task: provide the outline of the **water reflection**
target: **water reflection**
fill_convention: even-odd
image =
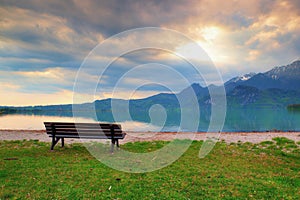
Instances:
[[[291,112],[286,109],[280,108],[273,109],[269,108],[259,109],[247,109],[227,109],[226,120],[222,131],[230,131],[234,132],[241,131],[266,131],[271,130],[294,131],[300,131],[300,112]],[[30,129],[39,130],[44,129],[43,122],[47,121],[68,122],[74,122],[74,120],[71,113],[59,113],[61,114],[56,113],[45,115],[28,115],[22,114],[4,115],[0,116],[0,129]],[[120,123],[125,131],[141,131],[145,132],[150,131],[178,131],[180,124],[180,113],[176,112],[168,112],[166,122],[164,125],[160,124],[151,124],[150,122],[149,115],[137,113],[133,119],[135,121],[122,121],[116,123]],[[97,113],[97,119],[88,118],[89,114],[82,112],[81,117],[77,118],[76,122],[114,122],[111,113]],[[199,131],[207,131],[210,119],[210,111],[208,110],[202,109],[200,114]],[[188,130],[179,130],[182,131],[190,131]]]
[[[293,131],[300,131],[300,113],[292,113],[285,109],[279,108],[270,109],[272,108],[258,109],[248,109],[231,109],[227,111],[226,120],[224,128],[225,131],[232,131],[230,130],[239,131],[265,131],[272,130]]]
[[[10,115],[4,115],[0,116],[0,129],[21,129],[26,130],[40,130],[45,129],[43,122],[49,121],[64,122],[74,122],[74,121],[73,117],[50,116],[40,115],[26,115],[12,114]],[[86,118],[81,118],[82,122],[95,122],[95,120]]]
[[[72,117],[56,116],[34,115],[25,115],[14,114],[10,115],[4,115],[0,116],[0,129],[6,129],[29,130],[41,130],[45,129],[44,125],[43,123],[47,121],[64,122],[75,122],[74,118]],[[142,132],[151,131],[155,132],[158,131],[177,131],[177,127],[163,127],[163,128],[147,123],[140,122],[136,121],[123,121],[125,122],[121,122],[122,128],[125,131],[144,131]],[[75,119],[78,122],[89,123],[87,122],[91,123],[98,122],[94,119],[81,117],[79,117]],[[107,121],[100,121],[104,123],[110,123]]]

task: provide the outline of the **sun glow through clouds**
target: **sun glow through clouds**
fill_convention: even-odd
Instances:
[[[232,58],[229,51],[224,51],[223,45],[224,46],[225,45],[226,46],[223,40],[224,36],[224,35],[228,34],[225,31],[218,27],[214,26],[210,26],[204,28],[200,30],[198,30],[200,38],[195,43],[191,43],[180,46],[176,49],[176,53],[177,53],[182,56],[189,59],[193,59],[199,61],[203,61],[207,60],[207,56],[204,54],[208,54],[208,55],[216,64],[221,63],[230,63],[230,59]],[[203,53],[201,50],[202,48],[204,51]]]
[[[213,26],[212,27],[208,27],[204,28],[201,32],[201,34],[207,42],[211,42],[215,39],[216,39],[218,35],[220,32],[220,28]]]

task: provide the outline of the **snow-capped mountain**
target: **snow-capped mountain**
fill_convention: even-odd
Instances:
[[[228,81],[227,82],[227,83],[231,83],[232,82],[237,83],[245,81],[251,78],[255,75],[257,74],[253,72],[250,73],[246,74],[242,76],[238,76],[233,78]]]
[[[288,65],[279,67],[275,67],[272,69],[264,73],[259,73],[257,74],[253,73],[247,74],[243,76],[233,78],[226,82],[225,85],[227,91],[231,91],[234,88],[239,85],[243,85],[248,86],[255,87],[259,89],[269,89],[274,88],[288,90],[296,90],[300,91],[300,61],[296,61]]]
[[[265,75],[275,80],[280,79],[299,79],[300,71],[300,61],[296,61],[286,66],[276,67],[275,67],[269,71],[265,73]]]

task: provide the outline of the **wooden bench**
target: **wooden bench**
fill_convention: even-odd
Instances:
[[[51,150],[53,150],[55,145],[56,145],[60,139],[62,147],[64,147],[64,138],[93,139],[111,139],[111,151],[112,153],[115,145],[115,143],[119,149],[119,139],[124,139],[126,134],[121,129],[121,125],[117,124],[97,123],[81,123],[59,122],[44,122],[47,134],[52,138]]]

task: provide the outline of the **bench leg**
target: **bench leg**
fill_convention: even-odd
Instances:
[[[64,147],[64,138],[61,138],[61,147]]]
[[[116,139],[112,139],[111,142],[111,153],[113,153],[114,152],[115,140]]]
[[[116,144],[118,151],[120,147],[119,145],[119,141],[120,140],[116,139]]]
[[[54,150],[54,146],[56,145],[60,138],[52,137],[51,151],[52,150]]]

